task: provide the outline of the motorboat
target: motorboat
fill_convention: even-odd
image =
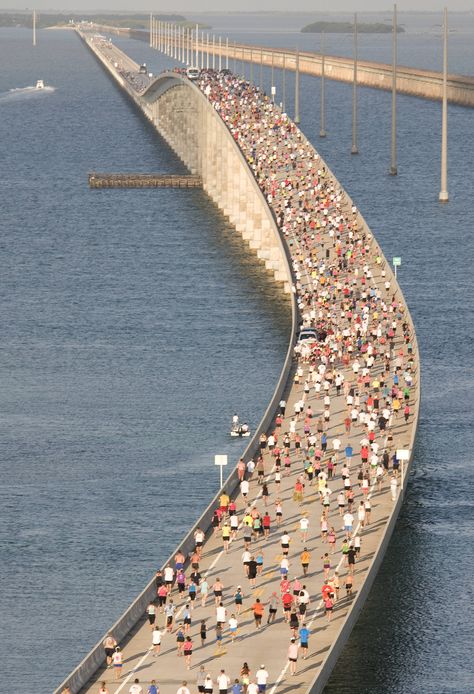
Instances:
[[[237,415],[234,415],[232,419],[232,424],[230,434],[233,437],[250,437],[250,430],[248,424],[245,422],[241,424]]]
[[[34,87],[38,90],[46,88],[45,87],[44,81],[40,79],[41,80],[37,80],[36,85],[36,87]]]
[[[237,429],[235,429],[231,430],[230,435],[233,437],[249,437],[250,435],[250,431],[247,427],[247,430],[244,429],[244,424]]]

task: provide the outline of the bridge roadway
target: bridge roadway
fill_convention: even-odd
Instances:
[[[244,573],[242,562],[243,542],[242,521],[246,505],[250,503],[262,514],[265,508],[255,472],[250,478],[250,489],[247,501],[238,492],[236,498],[240,528],[227,553],[223,551],[220,531],[207,537],[203,550],[200,571],[211,586],[219,576],[224,585],[223,600],[228,619],[234,611],[233,595],[238,585],[243,587],[244,604],[235,641],[231,642],[229,628],[224,629],[223,648],[218,650],[215,639],[216,614],[212,592],[205,607],[197,598],[190,633],[194,644],[191,670],[187,669],[183,658],[176,652],[176,627],[171,634],[164,631],[164,615],[158,614],[157,622],[163,634],[160,654],[155,658],[151,644],[151,630],[144,617],[121,643],[124,655],[122,679],[115,681],[112,668],[99,670],[81,692],[97,694],[101,682],[105,680],[108,693],[128,692],[136,677],[145,691],[152,678],[159,684],[161,694],[174,694],[185,679],[192,693],[197,691],[196,678],[201,664],[214,680],[222,668],[232,680],[239,676],[243,662],[249,663],[253,681],[256,670],[263,664],[270,675],[267,690],[272,694],[293,690],[321,692],[364,602],[381,561],[399,510],[409,467],[405,469],[393,500],[389,481],[391,473],[385,474],[381,489],[372,479],[368,496],[372,506],[372,521],[363,528],[356,513],[363,496],[357,477],[361,461],[359,452],[368,430],[359,417],[348,434],[344,421],[350,409],[343,390],[337,396],[334,382],[330,387],[330,420],[324,427],[328,437],[328,452],[322,456],[322,470],[333,455],[333,439],[341,440],[336,477],[327,481],[332,493],[328,521],[337,534],[336,551],[331,557],[330,576],[339,571],[341,588],[331,621],[327,621],[321,599],[321,589],[324,582],[322,557],[329,548],[320,533],[320,519],[323,511],[316,481],[306,483],[303,503],[293,500],[294,483],[303,472],[303,457],[292,436],[290,474],[283,475],[279,491],[275,481],[275,458],[265,448],[263,455],[270,496],[268,506],[272,520],[271,536],[252,541],[251,552],[264,554],[264,568],[253,589]],[[407,365],[407,349],[401,330],[401,321],[407,321],[410,341],[414,348],[413,385],[409,393],[410,416],[407,424],[401,414],[395,415],[391,397],[388,433],[375,428],[379,459],[383,451],[412,450],[418,417],[419,369],[415,334],[399,288],[369,231],[365,229],[368,254],[362,255],[357,238],[361,231],[347,229],[359,216],[351,207],[350,198],[344,193],[336,204],[339,185],[329,174],[321,189],[320,205],[312,211],[312,219],[319,223],[336,214],[344,217],[345,225],[339,236],[344,248],[353,247],[353,260],[339,274],[339,283],[363,292],[363,279],[382,298],[377,307],[372,306],[370,327],[383,326],[382,334],[372,341],[377,349],[375,363],[368,371],[371,381],[382,377],[391,386],[396,364]],[[334,320],[354,333],[352,321],[337,318],[341,304],[321,302],[324,272],[321,265],[337,267],[338,263],[336,239],[316,231],[311,245],[313,269],[305,263],[309,255],[300,235],[288,228],[286,236],[292,255],[299,300],[303,315],[312,310],[318,315],[332,314]],[[267,625],[268,601],[274,591],[280,596],[280,537],[285,530],[291,537],[289,578],[297,577],[306,585],[311,600],[306,619],[310,632],[308,659],[299,658],[295,675],[290,675],[287,653],[291,631],[284,620],[280,603],[275,623]],[[354,510],[354,535],[360,535],[362,548],[354,573],[354,593],[347,596],[344,587],[348,570],[340,550],[344,535],[336,498],[343,485],[341,474],[344,450],[350,442],[354,451],[349,473],[355,493]],[[312,406],[313,416],[308,423],[313,433],[323,413],[323,390],[316,392],[307,359],[297,358],[287,386],[287,406],[280,432],[291,431],[295,403],[304,399],[304,407]],[[360,376],[355,377],[352,358],[346,365],[338,359],[335,366],[349,384],[360,391],[361,403],[357,409],[364,410],[364,394],[376,392],[372,386],[364,388]],[[385,373],[383,337],[393,320],[397,327],[390,352],[389,373]],[[258,597],[266,605],[262,630],[255,629],[251,606]],[[308,575],[302,576],[300,554],[305,544],[312,555]],[[278,529],[275,522],[275,500],[279,495],[283,504],[283,522]],[[302,517],[309,519],[308,541],[302,542],[298,523]],[[175,624],[179,623],[187,599],[179,598],[175,589],[173,596],[178,607]],[[208,635],[206,646],[201,647],[199,633],[200,620],[206,620]],[[277,171],[277,181],[280,185],[294,174],[283,165]],[[297,419],[296,431],[305,446],[304,421]],[[179,523],[180,490],[176,490],[176,515],[170,522]],[[294,187],[287,202],[298,205],[299,191]],[[307,290],[314,293],[306,306],[303,298]],[[341,291],[333,287],[332,291],[343,301]],[[287,137],[299,137],[295,128]],[[311,386],[306,394],[304,384],[307,379]],[[398,307],[390,312],[394,297]]]

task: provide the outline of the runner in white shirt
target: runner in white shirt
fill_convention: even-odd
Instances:
[[[348,512],[346,512],[343,517],[344,529],[348,538],[350,538],[352,534],[353,522],[354,518],[352,514]]]
[[[152,644],[154,648],[154,651],[153,656],[155,657],[159,654],[161,645],[161,636],[162,636],[161,632],[157,626],[153,629],[152,636]]]
[[[229,628],[231,633],[231,641],[233,642],[237,631],[238,625],[238,621],[235,616],[236,615],[232,615],[228,621]]]
[[[173,582],[174,576],[174,569],[168,565],[167,565],[164,570],[164,580],[166,584],[170,587]]]
[[[216,623],[220,623],[223,624],[226,620],[226,613],[227,615],[226,608],[221,604],[216,607]]]
[[[290,539],[289,535],[286,533],[282,535],[281,540],[281,546],[283,555],[288,555],[289,551]]]
[[[217,678],[217,683],[219,691],[219,694],[227,694],[228,688],[230,684],[230,678],[226,675],[224,670],[222,669],[218,677]]]
[[[129,694],[143,694],[143,690],[139,683],[139,679],[137,677],[129,690]]]
[[[260,692],[265,692],[268,678],[269,678],[269,674],[266,670],[264,664],[262,664],[255,674],[256,680],[257,685]]]
[[[300,521],[301,541],[306,544],[309,525],[309,521],[307,517],[302,517]]]

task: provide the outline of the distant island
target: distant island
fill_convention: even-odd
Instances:
[[[301,33],[353,33],[354,29],[354,23],[342,21],[338,22],[322,21],[318,21],[305,26],[301,29]],[[357,23],[357,29],[358,33],[375,34],[385,34],[393,32],[391,24],[377,22],[375,23]],[[402,33],[406,30],[401,26],[397,24],[397,33]]]
[[[71,23],[77,24],[83,21],[122,28],[129,28],[135,30],[149,30],[149,14],[94,13],[88,14],[41,12],[37,12],[36,28],[45,28],[71,25]],[[0,17],[0,27],[32,27],[32,12],[1,12]],[[182,25],[195,27],[195,23],[188,22],[184,16],[177,14],[158,14],[154,17],[161,21],[171,22]]]

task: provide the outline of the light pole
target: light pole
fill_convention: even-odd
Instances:
[[[352,116],[352,143],[351,154],[358,154],[357,137],[357,65],[358,59],[357,14],[356,12],[354,15],[354,58],[353,81]]]
[[[443,52],[443,82],[442,105],[442,126],[441,149],[441,189],[439,195],[439,202],[448,202],[449,198],[447,183],[447,77],[448,55],[448,23],[447,8],[444,8],[444,29]]]
[[[271,95],[273,104],[275,104],[276,88],[274,81],[274,53],[272,50],[271,69]]]
[[[296,61],[295,68],[295,111],[294,122],[299,125],[300,121],[300,83],[299,60],[299,48],[296,48],[295,63]]]
[[[326,137],[325,122],[325,54],[324,35],[324,31],[321,34],[321,78],[320,109],[320,137]]]
[[[397,175],[397,159],[396,136],[396,91],[397,69],[397,5],[394,3],[393,16],[392,43],[392,116],[391,139],[391,158],[390,175]]]

